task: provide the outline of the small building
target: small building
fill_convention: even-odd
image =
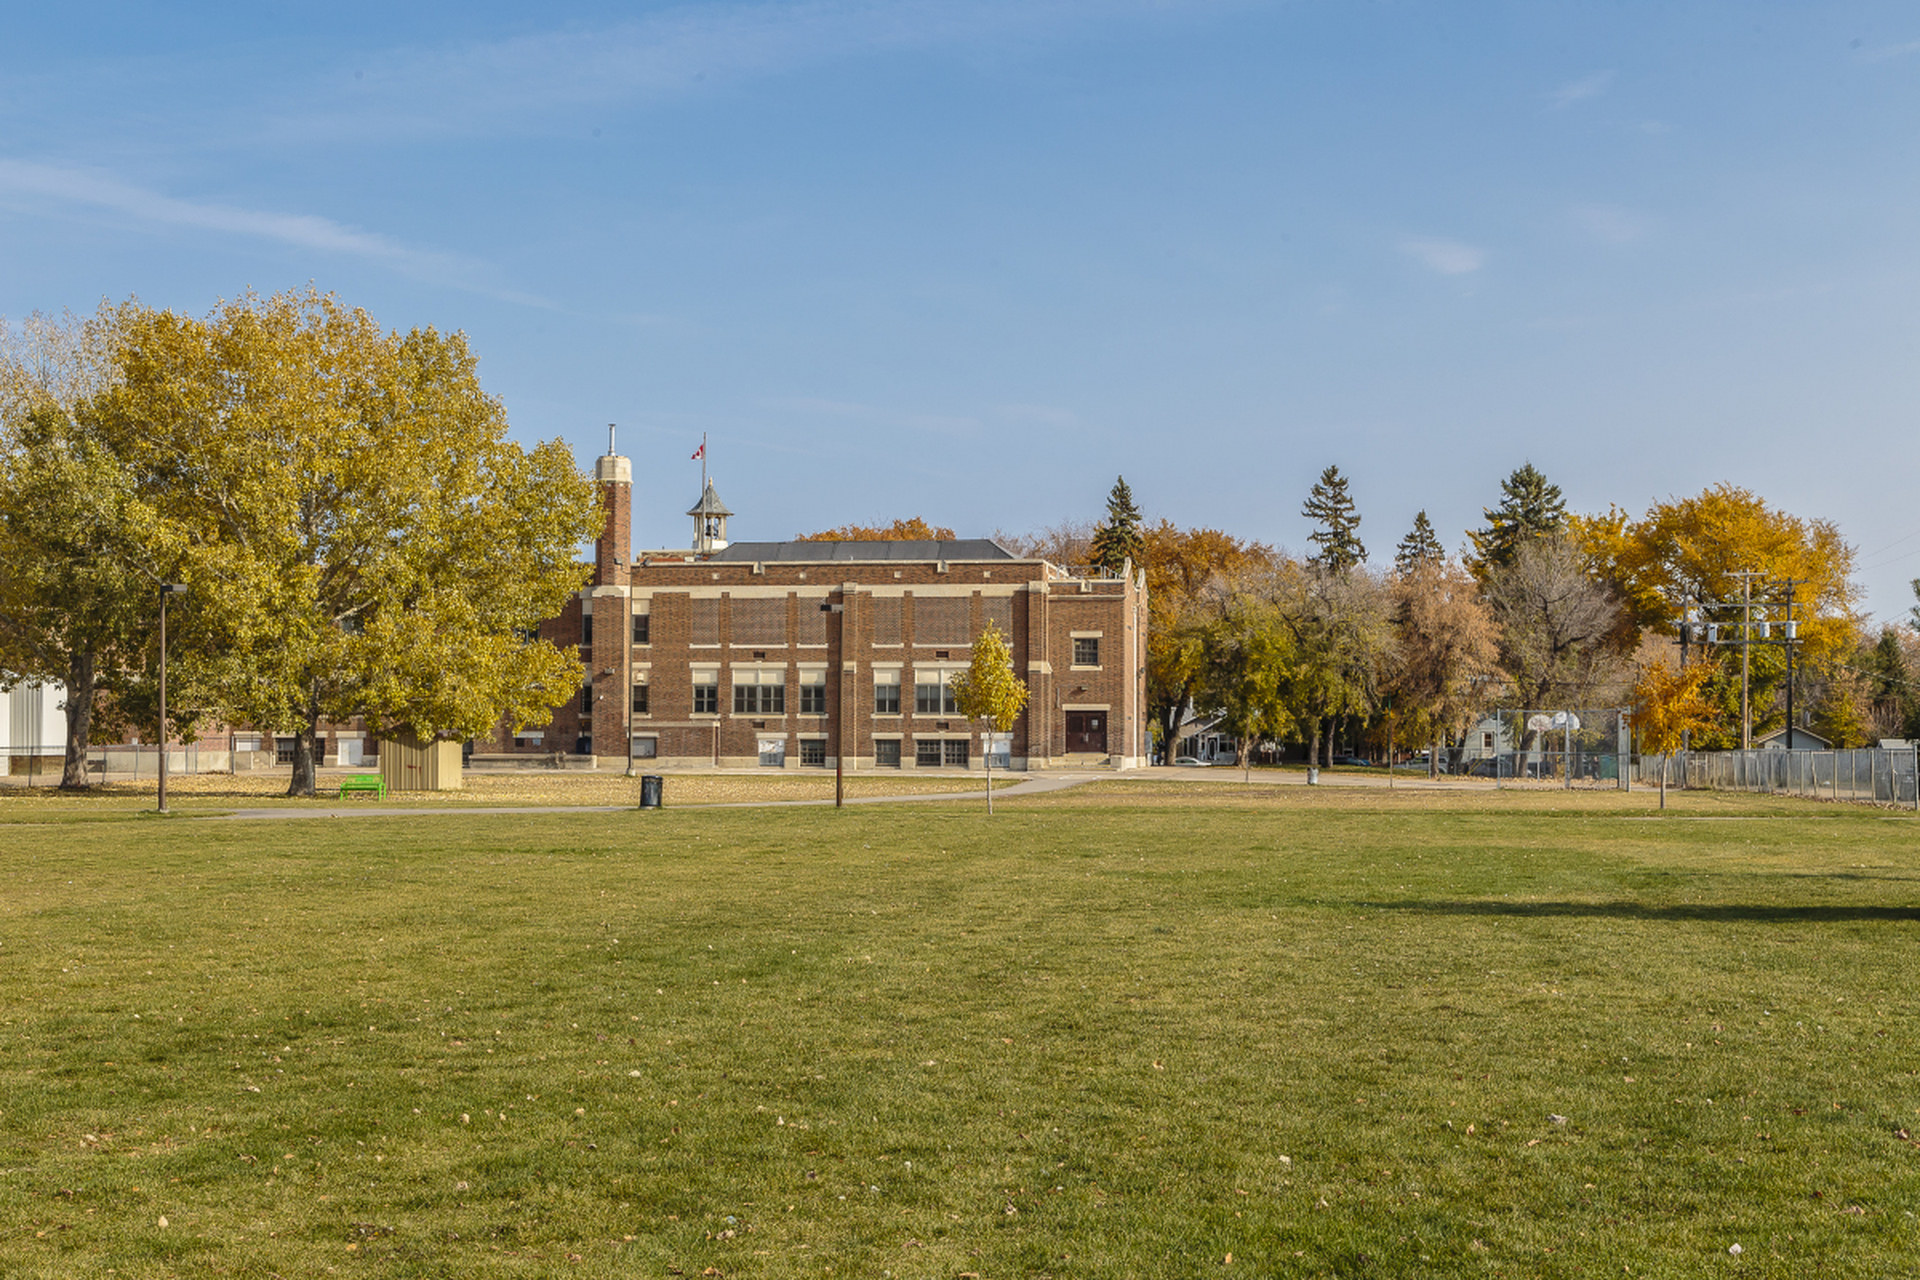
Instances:
[[[557,644],[578,646],[588,679],[545,725],[475,745],[484,754],[593,756],[597,767],[651,766],[881,769],[977,769],[991,751],[996,766],[1019,770],[1065,767],[1131,768],[1145,764],[1145,574],[1130,565],[1119,575],[1016,556],[991,540],[739,542],[728,537],[729,511],[709,480],[692,510],[693,542],[689,549],[631,550],[631,463],[610,453],[595,463],[607,520],[596,542],[592,580],[539,634]],[[1029,688],[1029,704],[1012,731],[991,741],[954,706],[951,680],[968,666],[972,641],[990,624],[1008,635],[1015,669]]]
[[[1833,750],[1833,742],[1805,727],[1796,726],[1791,729],[1791,750]],[[1789,731],[1785,726],[1755,738],[1752,743],[1756,749],[1771,750],[1789,750]]]
[[[1466,734],[1462,746],[1461,758],[1464,763],[1499,757],[1514,751],[1512,726],[1505,717],[1491,716],[1480,719]]]

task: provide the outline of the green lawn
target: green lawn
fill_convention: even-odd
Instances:
[[[0,1274],[951,1277],[1898,1275],[1920,1264],[1920,1087],[1913,932],[1920,926],[1920,827],[1910,815],[1738,797],[1678,796],[1664,819],[1641,796],[1395,793],[1111,785],[1020,802],[828,809],[224,823],[47,809],[0,829]]]

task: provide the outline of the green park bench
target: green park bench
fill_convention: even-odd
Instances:
[[[344,799],[350,793],[363,792],[375,794],[379,798],[384,799],[386,795],[386,786],[383,776],[376,774],[350,776],[343,780],[340,790],[340,798]]]

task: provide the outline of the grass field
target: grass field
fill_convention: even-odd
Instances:
[[[49,802],[0,811],[0,1274],[10,1275],[983,1277],[1900,1275],[1920,1265],[1920,1089],[1913,932],[1920,923],[1920,823],[1897,813],[1693,794],[1657,817],[1642,796],[1346,792],[1115,783],[1005,803],[990,821],[977,803],[274,823],[165,819]]]

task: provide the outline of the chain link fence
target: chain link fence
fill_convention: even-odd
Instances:
[[[1746,750],[1675,753],[1668,766],[1668,786],[1713,790],[1744,791],[1841,802],[1876,803],[1920,808],[1920,791],[1916,785],[1920,767],[1920,751],[1913,748],[1873,748],[1852,750]],[[1648,785],[1658,785],[1661,757],[1647,756],[1640,775]]]

